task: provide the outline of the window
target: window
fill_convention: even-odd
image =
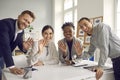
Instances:
[[[77,25],[77,0],[64,0],[64,22],[73,22],[76,27]]]
[[[117,24],[116,22],[117,30],[117,34],[120,38],[120,22],[119,24],[120,18],[120,0],[117,0],[117,13],[116,17],[117,21],[116,20]]]

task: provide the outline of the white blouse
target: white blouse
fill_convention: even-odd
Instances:
[[[38,52],[37,54],[38,50],[38,41],[35,41],[32,48],[32,54],[28,55],[31,56],[28,58],[32,58],[28,60],[31,60],[31,64],[33,65],[39,61],[42,61],[44,65],[48,65],[47,64],[49,65],[54,64],[58,64],[59,63],[58,54],[56,47],[54,43],[55,42],[49,42],[48,47],[49,48],[45,47],[43,48],[43,52],[39,54]]]

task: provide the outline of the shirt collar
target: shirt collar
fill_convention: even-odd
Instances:
[[[24,30],[20,30],[18,27],[17,20],[16,22],[16,32],[14,33],[20,33]]]

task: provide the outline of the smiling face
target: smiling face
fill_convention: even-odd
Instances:
[[[49,28],[45,30],[44,31],[42,34],[43,37],[46,41],[47,39],[47,42],[51,41],[53,37],[53,33],[54,34],[51,28]]]
[[[63,31],[64,37],[65,37],[67,41],[71,41],[73,38],[74,34],[74,30],[72,26],[67,26],[65,27],[64,27]]]
[[[79,26],[85,33],[90,34],[92,33],[92,23],[84,19],[82,20],[78,23]]]
[[[26,13],[27,14],[19,15],[18,20],[18,27],[21,31],[22,30],[26,28],[32,23],[33,19],[30,15]]]

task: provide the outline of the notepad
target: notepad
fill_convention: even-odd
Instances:
[[[83,68],[93,71],[93,67],[94,68],[98,66],[96,65],[92,66],[84,66]],[[114,69],[111,67],[103,66],[104,71],[112,71]]]
[[[72,66],[77,67],[83,67],[89,65],[85,63],[77,63]]]
[[[67,79],[63,79],[66,80],[96,80],[95,76],[76,76],[78,77],[74,77]]]

